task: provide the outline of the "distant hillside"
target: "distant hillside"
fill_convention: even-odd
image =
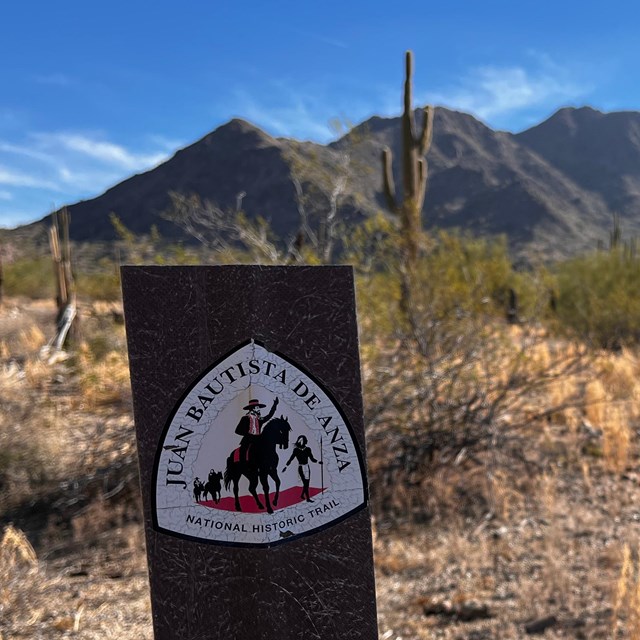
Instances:
[[[515,251],[552,258],[595,246],[596,240],[606,238],[614,212],[620,214],[623,229],[627,235],[640,233],[640,131],[640,112],[603,113],[587,107],[562,109],[542,123],[517,135],[493,130],[470,115],[442,108],[436,109],[433,145],[428,157],[430,175],[424,213],[426,227],[458,227],[478,233],[506,234]],[[381,190],[380,153],[385,144],[394,150],[395,170],[399,171],[400,119],[373,117],[340,139],[326,146],[272,137],[245,121],[234,119],[181,151],[157,168],[129,178],[98,197],[71,205],[72,233],[75,240],[92,241],[113,239],[114,233],[108,214],[115,212],[127,227],[138,233],[147,232],[154,223],[166,238],[184,237],[183,231],[161,215],[170,206],[169,192],[195,193],[225,209],[234,209],[238,193],[246,193],[241,203],[247,215],[268,218],[276,234],[284,240],[296,233],[299,217],[292,174],[296,171],[309,193],[336,174],[340,159],[347,155],[351,158],[342,212],[352,223],[384,207]]]
[[[543,123],[515,136],[517,141],[535,152],[587,193],[601,210],[603,202],[609,211],[619,213],[625,222],[625,227],[637,234],[640,230],[639,201],[640,195],[640,112],[618,112],[606,114],[588,107],[578,109],[568,108],[560,110]]]

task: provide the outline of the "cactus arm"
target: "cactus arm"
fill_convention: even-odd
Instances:
[[[427,163],[426,159],[420,158],[418,161],[418,193],[416,197],[416,206],[418,211],[421,213],[424,202],[426,191]]]
[[[430,148],[432,139],[433,129],[434,109],[428,106],[424,107],[424,122],[423,129],[419,145],[419,152],[421,156],[424,156]]]
[[[382,152],[383,172],[383,189],[388,208],[391,212],[396,213],[398,208],[392,168],[392,151],[387,147],[385,147]]]

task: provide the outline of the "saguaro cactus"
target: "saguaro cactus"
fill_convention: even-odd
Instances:
[[[424,108],[424,120],[422,130],[417,136],[412,100],[413,86],[412,82],[413,66],[413,53],[407,50],[405,59],[406,63],[406,76],[404,86],[404,108],[402,118],[402,178],[403,190],[401,199],[396,194],[392,169],[392,154],[389,148],[384,149],[382,155],[384,192],[389,210],[400,219],[403,240],[406,253],[406,265],[409,270],[413,270],[417,258],[419,239],[421,228],[421,214],[426,190],[428,166],[425,156],[431,146],[434,110],[428,106]]]

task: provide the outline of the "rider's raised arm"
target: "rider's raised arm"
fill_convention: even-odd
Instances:
[[[277,397],[276,397],[269,412],[265,417],[261,419],[262,423],[265,423],[269,421],[273,416],[274,415],[279,401]]]

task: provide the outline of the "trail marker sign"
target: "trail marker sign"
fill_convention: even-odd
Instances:
[[[333,638],[377,639],[370,519],[368,506],[357,333],[352,271],[347,267],[284,267],[224,266],[216,267],[123,267],[122,278],[152,599],[155,640]]]

